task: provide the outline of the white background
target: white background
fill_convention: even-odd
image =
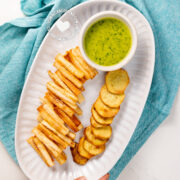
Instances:
[[[140,150],[130,162],[121,174],[117,180],[176,180],[180,179],[180,172],[179,168],[180,160],[180,120],[179,122],[180,116],[180,88],[175,100],[171,113],[169,116],[160,126],[153,134]],[[27,179],[20,169],[13,161],[7,153],[4,148],[0,142],[0,180],[25,180]],[[1,0],[0,11],[0,25],[14,18],[24,16],[20,10],[20,0]]]

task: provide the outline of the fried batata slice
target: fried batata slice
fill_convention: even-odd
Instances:
[[[92,115],[90,119],[91,125],[96,128],[97,128],[105,126],[105,125],[100,124],[97,122],[96,121]]]
[[[84,148],[84,143],[85,137],[83,136],[80,140],[79,144],[78,145],[78,151],[81,156],[85,158],[89,159],[93,156],[91,154],[87,152]]]
[[[105,84],[101,89],[100,93],[100,97],[103,103],[108,106],[112,108],[118,108],[121,104],[123,101],[125,97],[125,96],[124,92],[123,94],[113,94],[109,92]]]
[[[102,140],[95,137],[93,133],[92,134],[91,126],[90,126],[86,128],[84,132],[85,136],[86,139],[90,142],[96,146],[100,146],[104,145],[107,141],[106,140]]]
[[[124,92],[130,81],[128,74],[124,69],[121,69],[117,70],[108,72],[105,79],[107,88],[109,92],[116,94],[120,94],[124,93]]]
[[[76,143],[74,148],[70,148],[71,150],[72,155],[74,162],[75,162],[80,165],[83,165],[87,163],[88,159],[81,156],[78,152],[78,144]]]
[[[108,125],[112,123],[113,119],[114,118],[105,118],[99,115],[93,106],[91,110],[92,114],[92,115],[96,122],[103,125]]]
[[[86,138],[84,141],[84,149],[89,153],[92,155],[97,155],[102,153],[102,151],[103,153],[105,149],[105,145],[97,146],[96,146],[88,141]]]
[[[112,131],[112,130],[111,126],[104,126],[106,127],[97,128],[91,127],[92,131],[92,132],[96,138],[98,138],[102,140],[107,140],[111,137]]]
[[[107,118],[114,117],[118,112],[120,108],[121,107],[117,108],[111,108],[104,104],[100,98],[101,97],[98,97],[94,105],[94,107],[100,116],[101,115],[103,117]]]

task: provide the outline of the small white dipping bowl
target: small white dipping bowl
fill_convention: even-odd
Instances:
[[[120,68],[127,64],[132,58],[136,50],[137,44],[137,34],[135,28],[128,18],[121,14],[117,12],[111,11],[105,11],[96,14],[88,19],[84,25],[83,26],[80,32],[80,37],[79,44],[81,52],[84,58],[87,62],[88,64],[97,69],[103,71],[112,71]],[[104,18],[108,18],[110,17],[115,18],[125,23],[128,27],[131,33],[132,39],[132,44],[130,49],[128,53],[125,57],[124,59],[123,59],[118,63],[114,65],[108,66],[104,66],[97,64],[87,56],[84,45],[84,38],[87,31],[91,26],[92,25],[98,21]]]

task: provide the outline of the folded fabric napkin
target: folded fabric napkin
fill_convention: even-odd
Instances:
[[[139,10],[147,19],[152,27],[155,38],[156,54],[155,66],[153,79],[149,95],[144,110],[137,127],[125,151],[119,160],[110,172],[110,179],[115,179],[152,133],[168,115],[172,106],[180,81],[180,52],[179,48],[180,38],[180,4],[179,0],[174,0],[164,1],[158,0],[154,1],[144,0],[127,0],[126,2]],[[20,96],[25,80],[35,56],[42,41],[47,32],[48,19],[53,13],[59,9],[68,9],[82,2],[77,0],[21,0],[21,8],[26,17],[15,20],[0,26],[0,139],[11,156],[16,161],[16,157],[14,143],[14,133],[17,110]]]

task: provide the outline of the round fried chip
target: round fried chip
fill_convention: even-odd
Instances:
[[[93,156],[85,150],[84,147],[84,143],[85,137],[83,136],[80,140],[79,144],[78,145],[78,153],[83,157],[89,159]]]
[[[117,108],[111,108],[106,105],[101,101],[100,97],[98,97],[94,105],[94,107],[100,116],[101,114],[101,116],[106,118],[110,117],[114,117],[118,112],[120,108],[121,107]]]
[[[105,145],[100,146],[96,146],[88,141],[88,140],[85,139],[84,142],[84,149],[89,153],[93,155],[97,155],[102,153],[105,149]]]
[[[106,85],[109,92],[116,94],[120,94],[124,93],[124,92],[130,81],[129,78],[128,74],[124,69],[121,69],[117,70],[108,72],[105,79],[106,81]]]
[[[105,118],[99,115],[93,106],[91,110],[92,114],[92,115],[96,122],[103,125],[108,125],[112,123],[113,119],[114,118]]]
[[[105,126],[105,125],[100,124],[97,122],[96,121],[92,115],[90,119],[91,125],[96,128],[97,128]]]
[[[105,140],[101,140],[95,137],[93,133],[92,135],[91,128],[91,126],[90,126],[86,128],[84,132],[86,139],[90,142],[96,146],[100,146],[105,144],[107,141]]]
[[[112,108],[118,108],[123,101],[125,97],[125,94],[113,94],[109,92],[105,84],[101,89],[100,93],[100,97],[103,103],[108,106]]]
[[[87,163],[88,159],[83,157],[79,154],[77,150],[78,150],[78,144],[76,143],[74,148],[71,148],[71,151],[74,162],[75,162],[80,165],[83,165]]]
[[[92,132],[96,138],[98,138],[102,140],[107,140],[111,137],[112,131],[112,130],[111,126],[104,126],[106,127],[97,128],[91,127]]]

